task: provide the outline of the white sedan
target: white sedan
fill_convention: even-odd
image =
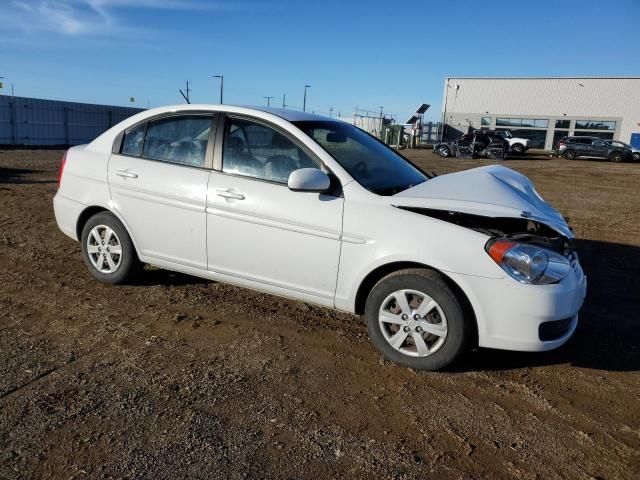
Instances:
[[[440,369],[451,363],[467,346],[541,352],[563,345],[574,332],[586,290],[586,280],[573,247],[573,234],[562,216],[540,197],[527,177],[501,166],[489,166],[441,176],[430,176],[373,137],[346,122],[294,111],[211,105],[178,105],[148,110],[121,122],[87,145],[70,148],[62,160],[54,209],[59,229],[80,243],[85,264],[98,281],[124,283],[146,263],[168,269],[364,315],[373,344],[390,360],[417,369]]]

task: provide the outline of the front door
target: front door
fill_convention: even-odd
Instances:
[[[112,154],[108,167],[108,178],[114,207],[123,217],[130,229],[139,252],[143,256],[203,269],[207,269],[206,248],[206,208],[207,186],[210,170],[206,164],[208,142],[213,116],[186,114],[157,119],[136,127],[125,133],[119,153]]]
[[[291,137],[269,125],[243,118],[227,118],[223,134],[222,171],[213,171],[210,177],[207,200],[207,237],[209,269],[215,272],[262,284],[266,289],[284,289],[299,298],[308,298],[332,306],[338,270],[343,207],[343,197],[307,192],[292,192],[287,186],[288,175],[295,169],[308,167],[321,168],[320,162]]]

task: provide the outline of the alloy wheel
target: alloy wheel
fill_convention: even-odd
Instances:
[[[87,250],[88,256],[94,268],[100,272],[107,274],[114,273],[119,267],[122,261],[122,246],[118,237],[114,230],[108,226],[104,225],[96,225],[90,232],[87,238]]]
[[[445,342],[448,330],[446,317],[443,310],[437,302],[429,296],[416,290],[399,290],[389,295],[382,303],[379,312],[378,319],[382,333],[387,342],[396,350],[406,355],[416,357],[425,357],[431,355],[439,350]]]

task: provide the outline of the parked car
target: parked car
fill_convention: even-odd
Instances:
[[[501,136],[509,143],[509,151],[516,154],[520,155],[526,152],[530,148],[529,146],[530,140],[518,137],[513,137],[511,132],[508,130],[495,130],[490,132],[492,133]]]
[[[504,159],[509,151],[509,144],[503,137],[492,132],[480,130],[476,130],[462,136],[454,141],[436,143],[433,147],[433,152],[443,157],[452,157],[475,158],[481,157],[495,159]]]
[[[523,351],[544,351],[563,345],[574,332],[586,290],[586,280],[573,247],[573,233],[562,216],[540,197],[527,177],[502,166],[488,166],[441,176],[430,176],[375,138],[348,123],[300,112],[219,105],[182,105],[147,110],[119,123],[89,144],[68,149],[60,165],[58,190],[53,202],[58,228],[80,244],[84,262],[95,279],[112,284],[127,282],[146,264],[364,315],[372,341],[389,360],[417,369],[438,369],[449,365],[468,345]]]
[[[632,153],[632,160],[635,161],[640,161],[640,149],[632,147],[630,145],[620,141],[614,140],[608,140],[607,142],[611,144],[616,147],[630,149]]]
[[[569,137],[564,137],[559,140],[555,153],[556,155],[561,156],[567,159],[584,158],[589,158],[606,159],[615,162],[627,161],[632,159],[632,152],[630,148],[616,145],[610,142],[594,136],[573,136]]]

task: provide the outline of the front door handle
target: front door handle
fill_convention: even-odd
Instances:
[[[216,191],[216,194],[221,197],[226,198],[240,200],[244,200],[245,196],[241,194],[228,191],[228,190],[221,189]]]
[[[115,174],[124,178],[138,178],[138,174],[131,172],[127,170],[117,170],[116,169]]]

